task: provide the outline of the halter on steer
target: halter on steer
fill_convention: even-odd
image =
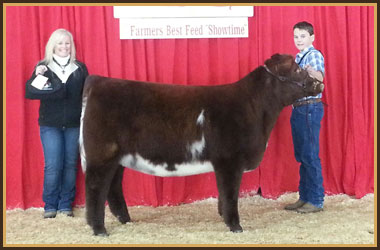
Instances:
[[[287,81],[288,82],[293,83],[304,89],[306,89],[306,84],[307,74],[305,77],[302,81],[303,82],[295,81],[293,80],[283,76],[280,76],[276,75],[272,72],[269,69],[266,65],[262,66],[265,68],[267,72],[279,80],[283,82]],[[324,83],[316,79],[313,79],[319,83],[322,84]]]

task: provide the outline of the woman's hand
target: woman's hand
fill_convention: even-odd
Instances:
[[[39,75],[42,75],[48,70],[46,66],[44,65],[40,65],[36,67],[35,74],[37,75],[41,74]]]

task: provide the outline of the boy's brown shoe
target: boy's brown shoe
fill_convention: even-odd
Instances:
[[[283,209],[288,210],[295,210],[303,206],[306,202],[302,201],[303,200],[298,200],[298,201],[292,204],[290,204],[284,207],[286,208]]]
[[[316,212],[323,211],[323,208],[320,208],[315,206],[310,203],[307,203],[305,204],[301,207],[300,207],[295,210],[299,213],[312,213]]]

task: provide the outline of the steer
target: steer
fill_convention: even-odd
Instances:
[[[243,173],[257,168],[262,160],[270,134],[282,109],[303,97],[317,94],[323,91],[324,84],[311,77],[294,62],[294,58],[290,55],[275,54],[270,59],[237,82],[228,84],[211,86],[189,86],[116,79],[92,75],[87,78],[84,87],[80,137],[80,141],[82,168],[85,173],[86,207],[87,222],[92,228],[95,235],[108,235],[104,225],[105,207],[106,199],[112,212],[122,224],[131,221],[122,190],[122,182],[124,167],[152,175],[164,177],[169,176],[189,176],[214,171],[219,194],[218,203],[218,212],[231,232],[242,232],[238,211],[238,194]]]

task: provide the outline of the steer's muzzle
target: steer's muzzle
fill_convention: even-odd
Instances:
[[[318,87],[319,87],[321,93],[322,91],[323,93],[324,87],[325,87],[323,83],[320,83]]]
[[[325,86],[324,85],[322,82],[316,81],[318,82],[314,82],[314,89],[318,92],[320,93],[323,92]]]

